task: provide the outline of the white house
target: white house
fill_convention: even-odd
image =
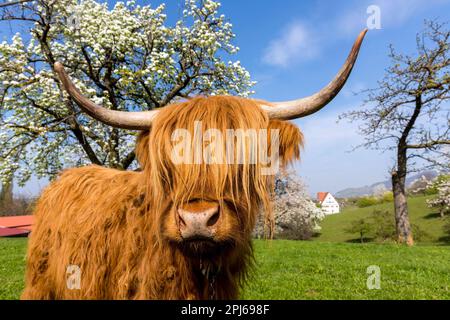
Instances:
[[[321,207],[325,215],[336,214],[340,212],[340,208],[339,204],[332,194],[328,192],[318,192],[317,195],[317,200]]]

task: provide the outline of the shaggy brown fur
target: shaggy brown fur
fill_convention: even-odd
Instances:
[[[210,128],[225,129],[280,129],[280,155],[284,164],[299,156],[299,148],[302,143],[302,136],[298,128],[288,122],[270,121],[256,103],[251,100],[231,97],[198,98],[164,108],[157,117],[150,132],[142,132],[137,143],[136,153],[142,168],[142,172],[126,172],[95,166],[66,170],[42,194],[35,212],[36,225],[30,238],[27,260],[26,286],[22,299],[232,299],[238,297],[238,289],[245,279],[252,260],[251,234],[257,214],[263,208],[269,221],[271,220],[270,203],[271,177],[262,175],[258,164],[205,164],[175,165],[170,158],[172,149],[171,134],[175,128],[184,128],[193,133],[194,121],[202,121],[204,130]],[[213,245],[185,244],[180,236],[175,217],[177,208],[189,205],[191,209],[207,207],[210,202],[219,203],[222,222]],[[71,264],[81,268],[81,289],[68,290],[66,269]],[[209,270],[215,275],[213,284],[201,271]]]

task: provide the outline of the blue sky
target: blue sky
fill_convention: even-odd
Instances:
[[[340,95],[324,109],[311,117],[294,121],[303,130],[306,140],[301,162],[295,166],[298,173],[308,185],[311,195],[320,190],[335,192],[344,188],[364,185],[387,179],[389,168],[393,163],[391,154],[382,154],[377,151],[361,149],[350,153],[353,147],[362,141],[356,132],[358,123],[336,122],[339,114],[360,107],[362,98],[352,93],[376,86],[376,81],[381,78],[389,62],[387,56],[389,44],[393,44],[399,52],[415,53],[415,35],[422,30],[424,19],[437,19],[450,22],[450,0],[385,0],[309,1],[287,0],[223,0],[221,11],[233,24],[236,35],[235,42],[241,49],[236,57],[251,73],[253,80],[257,81],[255,97],[274,101],[292,99],[313,93],[331,80],[344,61],[357,34],[366,26],[367,8],[371,5],[377,5],[381,11],[381,29],[369,31],[352,75]],[[148,1],[144,0],[137,3],[157,5],[166,2],[169,22],[175,21],[182,11],[182,1]],[[33,181],[22,192],[33,193],[45,184]]]
[[[335,192],[344,188],[369,184],[389,178],[388,172],[393,163],[391,154],[382,154],[378,151],[360,149],[351,153],[352,148],[362,141],[357,132],[358,123],[336,122],[340,113],[360,107],[363,97],[352,93],[376,86],[376,81],[382,77],[389,62],[387,56],[389,44],[393,44],[397,50],[407,53],[415,53],[415,33],[422,31],[424,19],[450,20],[450,1],[383,0],[379,1],[294,1],[247,0],[243,1],[222,1],[223,11],[232,21],[237,38],[236,43],[241,49],[239,58],[258,83],[256,87],[256,97],[275,101],[289,99],[311,94],[330,81],[344,61],[357,34],[366,26],[368,5],[378,5],[381,11],[381,29],[369,31],[352,75],[340,95],[324,109],[313,116],[295,121],[303,131],[306,141],[301,162],[295,167],[307,184],[311,195],[320,190]]]

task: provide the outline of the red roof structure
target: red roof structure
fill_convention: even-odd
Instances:
[[[0,217],[0,236],[19,236],[28,235],[32,230],[33,225],[34,221],[34,217],[31,215],[23,215],[21,216],[12,216]]]
[[[323,202],[328,194],[330,192],[318,192],[317,195],[317,199],[319,202]]]
[[[30,226],[32,225],[34,221],[34,217],[31,215],[23,215],[19,216],[10,216],[0,217],[0,227],[10,227],[15,228],[19,227]]]
[[[30,232],[31,231],[22,229],[16,228],[0,228],[0,237],[4,237],[19,236],[25,236],[29,234]]]

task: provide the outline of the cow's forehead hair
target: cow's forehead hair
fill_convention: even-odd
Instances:
[[[220,199],[227,197],[232,197],[248,208],[255,207],[259,204],[268,204],[269,188],[268,177],[263,175],[260,165],[252,163],[210,164],[203,162],[199,164],[175,165],[170,157],[174,148],[171,142],[173,131],[181,128],[194,132],[195,123],[201,120],[205,130],[212,128],[220,130],[235,129],[258,129],[267,128],[269,123],[267,116],[254,101],[242,98],[223,96],[206,98],[202,97],[164,108],[154,121],[148,140],[148,167],[149,181],[152,185],[153,192],[161,192],[161,197],[171,193],[176,201],[183,202],[194,193],[206,193],[213,198]]]
[[[169,106],[161,110],[154,122],[152,128],[155,130],[173,130],[179,128],[183,128],[194,131],[195,123],[200,121],[205,129],[211,128],[216,129],[244,129],[253,128],[257,129],[267,127],[268,123],[268,119],[266,115],[255,101],[248,99],[230,96],[215,96],[211,97],[197,97],[185,102],[180,103]]]

